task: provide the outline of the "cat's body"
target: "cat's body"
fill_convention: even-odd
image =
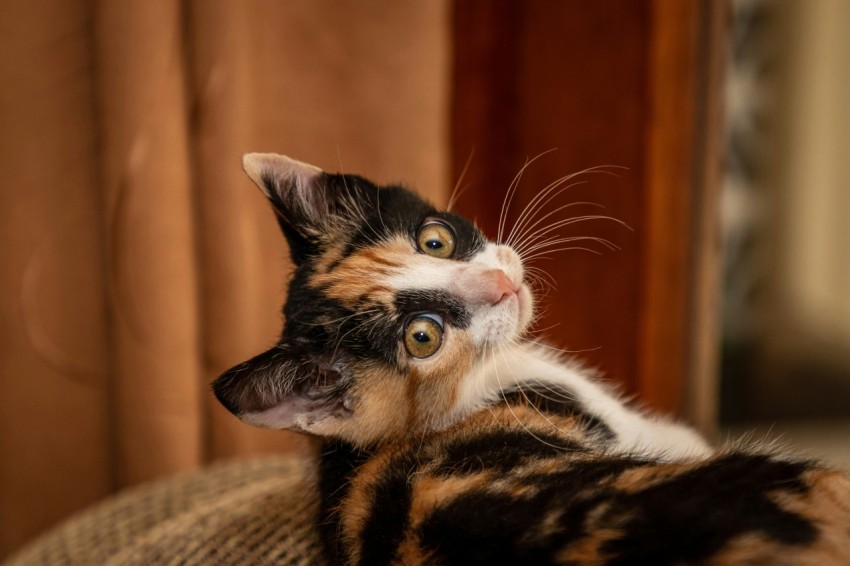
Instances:
[[[587,372],[523,337],[532,319],[534,305],[521,258],[511,247],[489,243],[471,223],[456,215],[439,211],[401,187],[378,187],[360,177],[326,174],[317,169],[272,153],[246,155],[245,169],[273,203],[296,266],[284,311],[287,321],[280,344],[223,374],[214,387],[224,405],[247,422],[261,426],[300,430],[325,439],[319,468],[322,509],[319,524],[331,563],[376,564],[569,563],[840,563],[850,561],[850,483],[846,475],[813,464],[742,451],[713,452],[697,434],[685,427],[631,408]]]
[[[818,469],[807,464],[740,453],[717,455],[703,461],[661,462],[649,457],[600,453],[596,441],[583,432],[581,418],[547,413],[545,419],[522,403],[509,409],[502,405],[478,413],[446,431],[384,447],[372,453],[361,453],[345,442],[326,442],[322,459],[322,535],[333,564],[684,564],[847,564],[850,515],[850,483],[841,473]],[[556,433],[549,421],[557,423],[564,432]]]

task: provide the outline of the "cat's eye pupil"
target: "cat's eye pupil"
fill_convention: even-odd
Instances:
[[[404,344],[409,355],[414,358],[426,358],[432,355],[438,351],[442,344],[443,336],[443,323],[442,319],[439,315],[431,313],[424,313],[416,316],[408,322],[404,332]]]
[[[431,256],[442,259],[447,259],[452,257],[455,250],[455,234],[449,225],[439,220],[427,220],[420,228],[417,237],[417,245],[420,251]]]

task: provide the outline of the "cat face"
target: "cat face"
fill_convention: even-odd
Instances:
[[[439,211],[408,190],[397,186],[379,187],[358,176],[325,173],[316,168],[276,154],[248,154],[243,161],[246,172],[271,201],[289,245],[295,268],[284,309],[286,321],[280,341],[271,349],[229,370],[214,382],[214,392],[224,406],[248,423],[264,427],[293,429],[369,446],[450,425],[468,412],[460,393],[474,388],[474,367],[492,351],[519,339],[532,321],[533,303],[520,258],[511,248],[489,242],[473,224],[458,215]]]

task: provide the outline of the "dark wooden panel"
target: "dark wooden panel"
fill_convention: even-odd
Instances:
[[[549,221],[573,215],[605,214],[629,225],[631,231],[614,221],[598,220],[572,224],[559,232],[566,236],[592,236],[612,240],[621,250],[610,252],[596,242],[575,242],[603,253],[568,251],[534,262],[557,279],[557,289],[549,291],[542,301],[544,312],[538,326],[557,346],[581,352],[577,355],[654,406],[675,411],[682,407],[689,339],[693,213],[696,89],[700,0],[561,2],[534,0],[523,2],[456,2],[454,17],[455,59],[453,113],[453,170],[457,178],[474,146],[475,155],[463,182],[471,186],[459,201],[458,210],[477,219],[491,237],[496,236],[500,204],[510,181],[528,158],[550,150],[527,168],[509,213],[509,226],[539,191],[561,176],[608,164],[613,175],[589,172],[575,178],[586,184],[569,188],[546,212],[564,203],[593,202],[605,207],[575,206],[550,217]]]
[[[518,156],[522,149],[516,134],[521,117],[516,111],[521,95],[521,86],[518,81],[523,5],[512,0],[456,1],[453,15],[454,55],[454,95],[451,101],[452,133],[452,170],[454,179],[460,179],[465,166],[469,165],[460,187],[464,191],[458,205],[463,212],[487,226],[495,224],[507,183],[516,172]]]
[[[594,236],[610,239],[623,249],[615,253],[589,241],[582,245],[602,252],[601,256],[579,250],[553,254],[551,259],[534,262],[555,277],[558,286],[542,300],[544,313],[538,325],[559,347],[583,351],[578,356],[634,390],[640,223],[639,205],[643,162],[642,133],[646,40],[646,7],[642,3],[610,1],[588,3],[532,1],[514,4],[509,23],[505,13],[494,14],[497,23],[484,26],[480,11],[490,12],[487,2],[458,2],[455,37],[457,57],[454,127],[455,169],[459,172],[473,143],[477,151],[465,179],[473,186],[460,201],[461,212],[478,217],[489,234],[494,237],[499,205],[511,179],[529,157],[554,149],[527,168],[509,214],[514,221],[537,192],[559,177],[604,164],[629,168],[617,170],[617,177],[596,173],[577,177],[588,184],[568,189],[558,203],[587,201],[602,204],[606,208],[573,207],[549,219],[566,218],[567,214],[606,214],[630,224],[634,233],[612,222],[598,221],[576,224],[559,232],[569,236]],[[486,28],[487,42],[477,39],[480,25]],[[500,61],[510,61],[503,76]],[[474,88],[466,90],[472,75]],[[469,114],[484,113],[471,121]],[[488,37],[498,32],[501,41]]]
[[[655,33],[651,35],[648,50],[647,106],[645,112],[646,159],[643,210],[645,241],[641,258],[641,285],[637,376],[639,393],[654,405],[667,410],[679,409],[684,400],[685,378],[690,350],[690,296],[692,284],[691,256],[694,234],[694,198],[696,190],[695,143],[695,120],[697,100],[698,24],[699,4],[694,1],[658,0],[650,4],[650,16]]]

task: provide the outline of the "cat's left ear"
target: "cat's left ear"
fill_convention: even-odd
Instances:
[[[362,218],[364,211],[370,207],[370,190],[373,195],[378,189],[362,179],[338,174],[327,174],[317,167],[275,153],[250,153],[243,156],[243,167],[249,176],[265,194],[277,211],[279,224],[290,245],[290,251],[294,262],[299,265],[306,256],[313,252],[324,237],[333,233],[351,220]]]
[[[342,191],[333,180],[339,175],[328,175],[315,166],[301,162],[283,155],[271,153],[251,153],[243,156],[243,168],[290,225],[298,231],[309,235],[314,230],[321,231],[322,227],[333,222],[333,218],[343,213],[345,205],[343,201],[352,198],[359,187],[347,186]]]

